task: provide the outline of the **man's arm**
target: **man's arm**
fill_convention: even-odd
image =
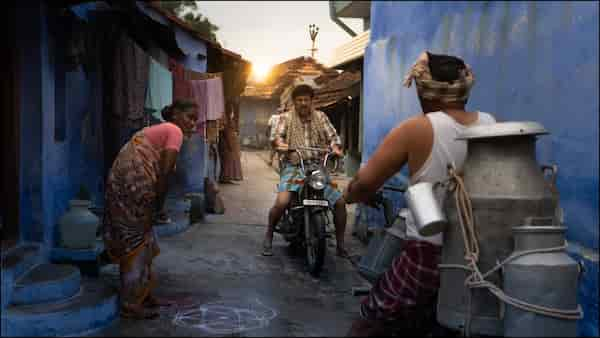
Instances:
[[[421,132],[423,128],[427,128],[427,124],[426,118],[420,117],[416,117],[408,120],[402,123],[391,131],[384,139],[366,165],[362,167],[350,183],[344,193],[345,202],[349,204],[360,202],[368,202],[376,192],[385,182],[399,171],[407,163],[410,151],[411,141],[423,134]]]

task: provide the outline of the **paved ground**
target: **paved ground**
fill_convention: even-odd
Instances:
[[[335,244],[331,241],[323,272],[319,279],[312,278],[305,270],[302,258],[292,256],[284,240],[276,234],[274,242],[274,257],[264,257],[259,254],[268,210],[274,199],[277,176],[274,170],[266,165],[260,152],[244,152],[242,161],[246,180],[237,184],[220,185],[227,209],[225,215],[209,215],[204,223],[195,225],[184,233],[160,240],[162,253],[155,261],[155,270],[160,278],[157,295],[185,298],[187,306],[163,312],[159,319],[138,321],[122,319],[111,327],[95,334],[100,336],[344,336],[358,311],[359,298],[351,295],[352,287],[366,284],[349,261],[334,256]],[[347,230],[348,247],[352,254],[359,254],[366,249],[351,236],[351,226]],[[103,278],[116,285],[119,276],[115,265],[104,268]],[[241,328],[241,332],[231,332]]]

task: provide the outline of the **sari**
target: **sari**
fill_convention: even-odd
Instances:
[[[149,295],[151,290],[156,285],[156,279],[151,269],[152,261],[160,252],[153,230],[152,223],[157,195],[156,186],[160,169],[159,160],[161,155],[144,135],[144,129],[134,135],[130,141],[123,146],[116,158],[111,169],[107,180],[105,197],[106,205],[102,231],[107,255],[113,263],[119,264],[121,288],[120,292],[122,309],[127,309],[131,305],[141,305]]]

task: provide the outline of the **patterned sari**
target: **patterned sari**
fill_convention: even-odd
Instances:
[[[152,228],[152,217],[154,213],[155,203],[157,197],[156,186],[160,168],[159,164],[160,154],[144,135],[143,130],[136,133],[128,143],[123,146],[113,164],[106,185],[106,209],[103,221],[103,238],[108,255],[114,263],[119,264],[121,284],[121,304],[125,309],[129,305],[140,305],[146,299],[156,282],[151,269],[152,260],[160,253]]]

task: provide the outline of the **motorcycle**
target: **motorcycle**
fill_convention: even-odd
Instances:
[[[330,172],[335,172],[338,166],[337,157],[329,149],[305,147],[299,147],[295,149],[287,149],[288,153],[298,153],[300,169],[305,176],[301,179],[295,179],[293,183],[301,185],[301,189],[295,194],[280,221],[275,227],[275,232],[281,234],[287,242],[291,244],[292,249],[303,250],[309,273],[317,278],[323,268],[326,250],[326,240],[329,236],[328,231],[332,225],[333,214],[328,201],[324,195],[325,187],[331,183]],[[325,153],[323,161],[305,161],[302,156],[302,151]],[[334,167],[329,167],[333,161]]]

